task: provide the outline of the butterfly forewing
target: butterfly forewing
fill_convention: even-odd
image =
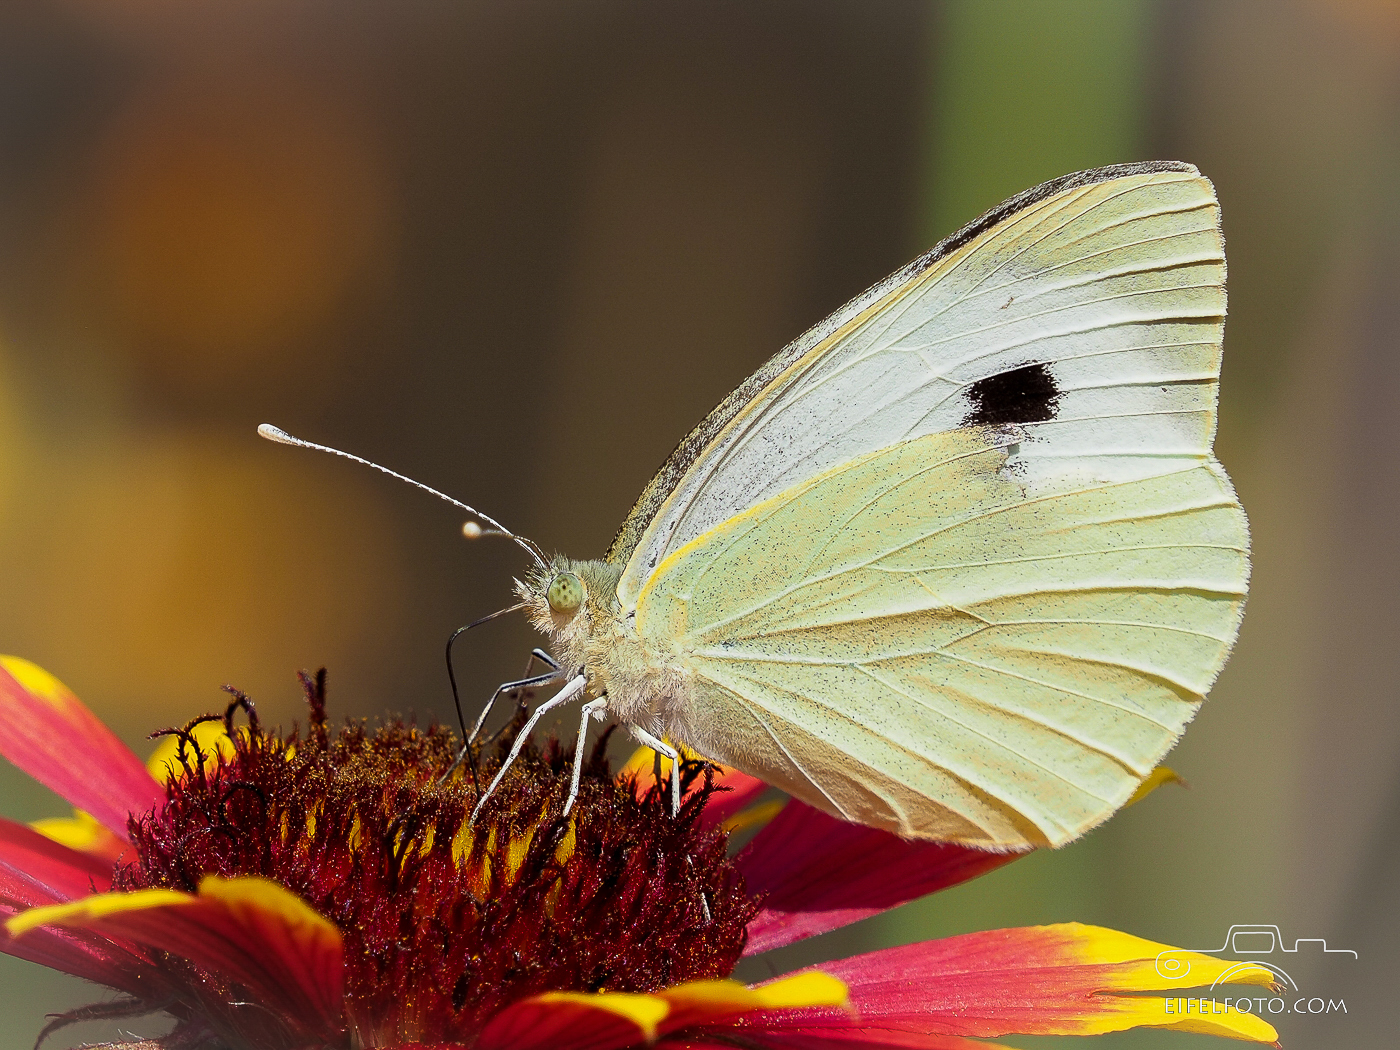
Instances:
[[[1216,201],[1209,183],[1186,164],[1118,167],[1069,177],[1015,198],[843,309],[767,364],[679,447],[624,526],[609,558],[627,562],[618,597],[630,609],[646,579],[668,555],[739,512],[855,457],[911,439],[972,424],[1021,423],[1026,435],[1009,466],[1029,487],[1071,475],[1102,481],[1148,476],[1175,468],[1172,457],[1196,459],[1210,454],[1225,303],[1223,252]]]

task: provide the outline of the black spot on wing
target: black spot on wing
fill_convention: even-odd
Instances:
[[[970,409],[963,421],[964,426],[1019,424],[1048,421],[1054,418],[1060,393],[1048,368],[1043,364],[1032,364],[987,377],[972,384],[967,393]]]

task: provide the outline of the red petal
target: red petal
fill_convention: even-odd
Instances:
[[[684,983],[653,994],[669,1004],[670,1010],[657,1028],[661,1035],[692,1028],[714,1030],[729,1026],[738,1017],[786,1016],[794,1010],[826,1007],[847,1008],[847,989],[843,983],[818,970],[810,970],[751,987],[731,980],[703,980]]]
[[[1013,1049],[983,1041],[939,1034],[924,1034],[874,1029],[864,1030],[856,1026],[848,1030],[831,1029],[741,1030],[715,1035],[739,1038],[745,1046],[763,1047],[767,1050],[860,1050],[867,1047],[876,1050],[1009,1050]],[[733,1050],[734,1043],[707,1040],[707,1032],[703,1030],[687,1038],[662,1038],[656,1050]]]
[[[547,993],[515,1003],[492,1018],[480,1035],[474,1050],[614,1050],[649,1043],[654,1037],[655,1025],[667,1012],[666,1003],[651,996],[619,994]]]
[[[62,817],[48,818],[30,822],[29,827],[43,836],[69,848],[88,855],[110,867],[127,858],[132,845],[123,837],[119,837],[88,814],[79,810],[74,810],[74,816],[67,818]]]
[[[136,996],[157,999],[162,997],[161,985],[149,960],[137,950],[100,936],[48,929],[34,930],[21,937],[13,937],[3,928],[3,921],[16,914],[16,909],[0,905],[0,952]]]
[[[841,821],[794,799],[736,857],[750,894],[766,894],[762,911],[749,923],[745,955],[753,955],[854,922],[935,891],[961,883],[1025,855],[1020,853],[991,853],[953,844],[908,841],[883,831]]]
[[[1033,1035],[1089,1035],[1141,1026],[1171,1027],[1268,1042],[1276,1038],[1274,1030],[1253,1014],[1224,1014],[1205,1021],[1168,1012],[1162,999],[1134,994],[1141,991],[1223,983],[1269,984],[1269,971],[1172,948],[1111,930],[1078,924],[990,931],[888,949],[821,965],[821,971],[846,982],[862,1028],[989,1038],[1014,1033]],[[846,1012],[810,1010],[775,1019],[754,1018],[740,1023],[785,1030],[834,1028],[838,1037],[852,1026]],[[1181,977],[1162,976],[1158,965],[1168,953],[1184,966]]]
[[[716,826],[748,806],[768,788],[763,781],[731,767],[714,764],[713,782],[716,787],[726,789],[712,794],[701,818],[701,823],[708,827]],[[643,745],[634,752],[616,774],[618,779],[632,778],[637,799],[642,800],[655,784],[654,773],[657,752]],[[704,783],[697,778],[683,797],[688,800]],[[688,749],[683,752],[689,758],[701,757]],[[662,769],[669,769],[669,760],[662,758]]]
[[[537,995],[506,1008],[487,1023],[475,1050],[616,1050],[655,1042],[658,1036],[696,1025],[719,1026],[743,1015],[785,1015],[793,1009],[846,1003],[846,986],[821,972],[809,971],[752,988],[731,980],[705,980],[686,982],[652,994],[554,992]]]
[[[111,867],[54,842],[24,826],[0,818],[0,924],[29,908],[63,903],[91,892],[93,886],[109,886]],[[17,939],[0,925],[0,952],[136,995],[151,993],[149,960],[135,947],[118,943],[96,934],[42,928]]]
[[[288,890],[270,880],[254,877],[227,879],[205,877],[196,896],[169,890],[146,890],[89,897],[69,905],[35,910],[11,921],[10,926],[22,940],[36,934],[49,924],[88,930],[131,941],[184,957],[196,966],[241,984],[264,1006],[295,1027],[320,1037],[343,1031],[343,969],[341,936],[335,927]]]
[[[707,827],[717,826],[749,806],[767,789],[768,785],[761,780],[732,768],[721,767],[714,777],[714,786],[729,789],[713,793],[702,814],[701,823]]]
[[[0,656],[0,753],[22,770],[95,818],[125,841],[128,814],[148,812],[163,800],[163,790],[136,756],[59,681],[26,660]]]
[[[112,864],[62,845],[23,825],[0,818],[0,894],[21,906],[28,907],[62,902],[108,890],[111,884]]]

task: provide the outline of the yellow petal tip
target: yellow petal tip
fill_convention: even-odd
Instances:
[[[810,971],[757,987],[753,990],[761,997],[763,1007],[771,1009],[829,1006],[843,1007],[848,1004],[848,988],[844,982],[828,974],[818,971]]]
[[[71,697],[70,691],[56,677],[32,662],[17,656],[0,655],[0,667],[16,680],[24,690],[54,705],[60,705]]]
[[[658,1027],[671,1010],[669,1003],[656,996],[634,993],[608,992],[593,993],[553,992],[535,996],[536,1001],[547,1002],[573,1003],[613,1013],[630,1021],[640,1029],[647,1043],[655,1040]]]
[[[132,892],[116,892],[96,894],[75,902],[31,908],[12,917],[5,924],[7,931],[13,936],[19,936],[40,926],[53,925],[80,928],[107,916],[122,912],[192,903],[196,898],[178,891],[163,889],[146,889]]]
[[[46,818],[30,822],[28,826],[35,831],[51,840],[75,850],[84,851],[97,842],[105,829],[90,815],[80,810],[75,810],[72,818]]]

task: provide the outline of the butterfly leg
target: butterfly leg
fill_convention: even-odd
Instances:
[[[452,764],[439,779],[438,784],[445,783],[469,755],[470,750],[494,704],[501,695],[510,693],[514,690],[548,684],[560,678],[560,665],[542,650],[536,649],[531,655],[531,664],[538,658],[552,668],[548,673],[515,681],[503,683],[496,689],[480,714],[471,732],[465,739]],[[527,664],[527,674],[531,665]],[[473,765],[473,778],[475,773]]]
[[[489,699],[477,719],[470,734],[467,738],[468,743],[474,742],[497,699],[503,694],[519,689],[547,683],[559,677],[561,666],[555,659],[542,649],[537,648],[531,651],[523,679],[501,684]],[[530,669],[537,660],[551,669],[546,674],[538,676],[530,676]]]
[[[581,673],[573,678],[553,697],[541,704],[530,717],[517,735],[509,755],[492,781],[475,806],[468,823],[472,824],[482,807],[494,792],[517,757],[528,739],[534,726],[544,714],[578,697],[586,689],[587,677]]]
[[[580,724],[575,752],[570,792],[562,814],[567,817],[570,812],[579,792],[582,766],[587,727],[591,717],[602,718],[607,701],[606,695],[582,704]]]
[[[681,794],[679,751],[635,724],[630,726],[634,735],[640,743],[651,748],[660,755],[666,756],[671,762],[671,775],[672,817],[678,816]]]

